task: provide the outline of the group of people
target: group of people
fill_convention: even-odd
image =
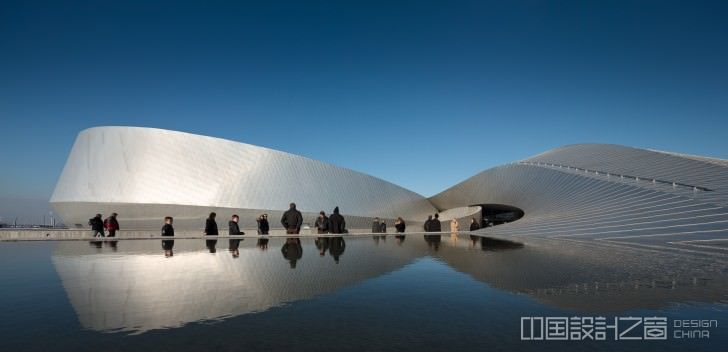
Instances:
[[[439,215],[437,212],[434,216],[428,216],[428,218],[424,224],[424,232],[442,232],[441,223],[439,219]],[[456,233],[460,231],[459,222],[457,218],[453,218],[450,222],[450,230],[452,233]],[[481,228],[476,218],[472,217],[469,229],[469,231],[475,231]]]
[[[314,225],[318,234],[348,234],[344,217],[340,213],[338,205],[328,217],[324,211],[320,211]],[[97,214],[88,221],[92,229],[94,237],[104,237],[108,230],[108,237],[115,237],[120,228],[116,213],[112,213],[108,218],[102,220],[102,214]],[[280,221],[287,234],[299,234],[303,223],[303,216],[294,203],[290,203],[287,211],[283,213]],[[219,232],[215,212],[211,212],[206,220],[203,234],[207,236],[219,236]],[[430,215],[424,224],[424,232],[442,232],[442,226],[437,212],[434,216]],[[240,228],[239,223],[240,217],[235,213],[228,222],[228,235],[237,236],[246,234]],[[258,235],[268,235],[270,230],[267,214],[261,214],[256,218]],[[164,218],[164,224],[160,234],[165,237],[174,236],[173,219],[170,215]],[[372,233],[387,233],[387,223],[376,216],[372,223]],[[394,223],[396,233],[405,233],[406,225],[402,217],[398,217]],[[456,233],[460,230],[458,220],[453,218],[450,222],[450,231]],[[471,218],[470,231],[480,230],[480,225],[475,218]]]
[[[91,218],[88,223],[91,227],[93,232],[93,237],[105,237],[106,234],[105,231],[108,231],[108,237],[115,237],[116,233],[120,228],[117,219],[117,213],[112,213],[110,216],[102,220],[102,214],[96,214],[95,217]]]

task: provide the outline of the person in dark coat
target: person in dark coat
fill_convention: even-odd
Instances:
[[[288,234],[299,234],[303,219],[301,213],[296,208],[296,203],[290,203],[289,210],[284,213],[281,219],[281,223],[286,230]]]
[[[470,231],[475,231],[481,228],[479,224],[475,218],[471,218]]]
[[[232,236],[240,235],[244,235],[244,232],[241,232],[239,228],[239,216],[234,214],[229,222],[229,235]]]
[[[441,223],[439,219],[439,215],[440,214],[436,213],[430,224],[430,228],[431,232],[441,232]]]
[[[90,225],[93,232],[93,237],[105,237],[104,227],[104,223],[102,219],[102,215],[100,214],[96,214],[96,216],[90,219],[89,220],[88,224]]]
[[[424,231],[427,232],[431,232],[432,216],[433,215],[428,215],[428,219],[425,221],[424,226]]]
[[[319,217],[316,220],[315,225],[318,234],[325,234],[329,232],[329,220],[324,211],[320,211]]]
[[[258,224],[258,234],[261,235],[268,235],[269,233],[269,223],[267,219],[267,214],[261,214],[256,220]]]
[[[382,221],[380,222],[379,233],[387,233],[387,226],[385,221]]]
[[[104,222],[105,227],[108,232],[108,237],[115,237],[115,233],[120,229],[119,224],[117,220],[117,213],[112,213]]]
[[[329,251],[330,255],[334,258],[336,264],[340,263],[339,262],[339,257],[344,254],[345,248],[345,240],[340,236],[330,238]]]
[[[237,236],[244,235],[244,232],[241,232],[239,228],[239,216],[234,214],[229,222],[229,236]],[[231,253],[233,258],[239,258],[239,246],[241,239],[229,239],[229,250]]]
[[[333,210],[333,214],[329,218],[329,223],[330,233],[335,234],[341,234],[346,233],[346,227],[345,220],[343,216],[339,214],[339,210],[338,206]]]
[[[211,212],[206,220],[205,228],[204,231],[204,235],[211,236],[219,236],[217,224],[215,220],[216,216],[216,212]]]
[[[284,258],[289,261],[291,269],[295,269],[297,261],[302,258],[302,248],[301,243],[299,238],[288,238],[282,248],[281,251]]]
[[[372,223],[372,227],[371,229],[372,233],[379,233],[381,229],[379,217],[375,217]]]
[[[399,216],[395,222],[395,229],[397,233],[404,233],[406,228],[406,225],[404,220],[400,217]]]
[[[165,219],[165,223],[161,230],[161,236],[166,237],[174,237],[174,229],[172,225],[173,223],[173,218],[168,215]],[[165,257],[172,257],[173,255],[174,240],[162,240],[162,247],[164,251]]]

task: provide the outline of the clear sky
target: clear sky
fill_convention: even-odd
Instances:
[[[262,1],[258,2],[178,1],[4,1],[0,5],[0,198],[49,198],[77,132],[90,126],[125,125],[160,127],[231,139],[290,152],[368,173],[430,196],[482,170],[569,143],[601,142],[728,158],[728,2],[674,1],[411,1]]]

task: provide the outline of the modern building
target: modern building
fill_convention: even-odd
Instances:
[[[226,221],[233,214],[239,214],[244,228],[255,228],[257,215],[267,212],[272,227],[280,227],[279,219],[292,201],[304,215],[304,224],[312,225],[321,210],[330,213],[337,205],[345,216],[349,228],[368,228],[372,217],[391,219],[401,216],[407,220],[422,222],[426,216],[438,211],[425,197],[383,180],[354,171],[296,155],[270,149],[222,139],[154,128],[122,127],[98,127],[84,130],[79,133],[50,201],[55,212],[61,216],[69,227],[87,227],[88,219],[97,213],[107,214],[118,212],[121,227],[128,229],[159,228],[163,216],[173,216],[177,228],[201,228],[209,212],[216,211],[219,219]]]
[[[552,236],[634,243],[646,246],[666,244],[720,251],[728,233],[728,161],[724,160],[602,144],[582,144],[557,148],[524,160],[486,170],[428,199],[384,180],[307,158],[256,146],[215,138],[159,129],[130,127],[98,127],[85,130],[79,134],[51,199],[52,206],[69,226],[85,227],[89,217],[96,213],[119,212],[122,226],[128,228],[158,228],[161,217],[172,215],[178,227],[200,228],[208,212],[216,211],[222,220],[234,213],[241,215],[244,227],[253,227],[255,216],[268,212],[273,226],[279,226],[278,219],[290,202],[296,202],[307,223],[312,224],[320,209],[329,212],[337,205],[346,217],[350,228],[367,228],[372,217],[392,220],[400,215],[412,225],[409,230],[417,230],[427,215],[440,211],[445,222],[453,217],[461,219],[461,229],[467,230],[470,217],[499,226],[485,228],[482,232],[505,236]]]

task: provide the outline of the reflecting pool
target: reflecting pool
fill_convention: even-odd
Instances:
[[[266,238],[159,240],[0,242],[0,350],[86,350],[103,351],[274,350],[335,351],[428,350],[469,351],[502,350],[690,350],[728,350],[728,266],[724,257],[552,240],[535,240],[524,243],[466,235],[390,235],[307,238]],[[685,321],[708,322],[706,327],[688,327]]]

